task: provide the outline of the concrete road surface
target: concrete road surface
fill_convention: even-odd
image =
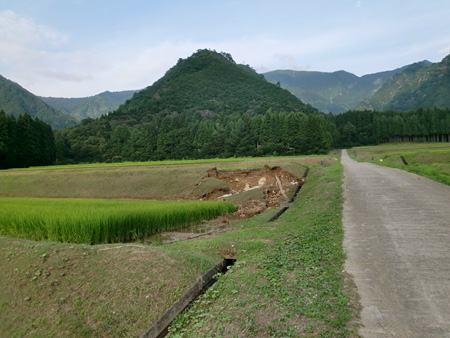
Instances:
[[[349,158],[347,152],[343,150],[342,161],[344,168],[344,209],[343,214],[344,236],[344,246],[347,256],[345,267],[346,271],[353,275],[359,293],[362,306],[361,320],[363,325],[358,334],[365,337],[450,337],[450,187],[408,172],[366,163],[358,163]]]

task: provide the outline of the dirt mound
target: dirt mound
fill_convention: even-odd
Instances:
[[[283,195],[293,185],[298,186],[303,184],[304,178],[300,179],[277,166],[271,167],[266,165],[261,169],[253,169],[220,171],[215,168],[208,170],[204,178],[215,178],[223,181],[227,183],[228,187],[217,188],[203,195],[200,200],[211,200],[226,199],[233,196],[233,202],[238,205],[235,213],[222,216],[214,220],[205,221],[200,224],[188,227],[182,230],[155,235],[153,240],[163,243],[169,243],[187,240],[197,240],[207,238],[228,230],[229,221],[233,220],[250,218],[262,212],[267,208],[277,206],[280,200],[284,201]],[[238,195],[245,194],[245,198],[235,199],[233,195]],[[251,191],[258,189],[262,190],[260,194],[255,194]]]
[[[292,184],[298,184],[299,180],[297,177],[285,171],[280,166],[270,167],[267,165],[260,169],[231,170],[229,171],[218,171],[217,168],[213,168],[207,171],[207,175],[204,177],[213,177],[229,183],[230,193],[233,189],[236,192],[246,191],[253,188],[269,185],[276,186],[277,184],[276,176],[279,178],[284,189],[288,187]]]
[[[258,213],[262,212],[266,207],[273,207],[277,205],[282,196],[287,201],[286,191],[293,185],[297,186],[302,184],[303,180],[285,171],[280,166],[270,167],[266,165],[261,169],[230,170],[226,171],[220,171],[215,168],[208,170],[204,178],[211,177],[219,179],[227,183],[229,188],[218,188],[204,195],[202,199],[207,200],[211,200],[223,198],[224,199],[233,195],[256,189],[263,189],[265,203],[259,201],[251,200],[252,203],[246,202],[241,206],[237,206],[242,208],[238,213],[240,218],[246,218],[241,215],[248,214],[247,217],[251,217]],[[255,207],[258,211],[253,210]],[[264,203],[264,209],[262,206]]]

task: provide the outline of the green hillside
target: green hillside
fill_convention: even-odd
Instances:
[[[208,50],[199,50],[187,59],[180,59],[176,65],[166,72],[165,76],[158,80],[151,86],[135,94],[132,99],[110,115],[113,119],[124,116],[131,112],[134,118],[143,116],[150,113],[166,114],[186,112],[208,114],[241,112],[264,113],[269,109],[276,111],[296,111],[311,112],[316,111],[312,107],[303,103],[289,92],[266,81],[263,76],[257,73],[248,66],[236,64],[228,53],[218,53]]]
[[[3,110],[7,115],[11,114],[17,117],[25,113],[29,114],[33,118],[37,117],[41,120],[50,124],[55,129],[61,129],[67,126],[76,124],[76,120],[69,115],[58,111],[44,102],[36,96],[25,89],[16,83],[7,79],[0,75],[0,110]]]
[[[370,74],[359,77],[351,73],[344,71],[339,71],[331,73],[324,72],[308,71],[278,70],[263,74],[267,80],[273,83],[279,82],[282,87],[288,90],[303,101],[310,104],[323,112],[340,113],[356,108],[361,101],[370,97],[391,77],[402,70],[402,68],[394,70]]]
[[[127,100],[131,98],[136,91],[134,89],[129,91],[111,92],[107,91],[91,97],[73,98],[40,97],[42,100],[59,111],[69,114],[79,122],[86,118],[95,118],[113,111],[117,109],[122,104]]]
[[[421,108],[429,108],[438,107],[445,108],[450,107],[450,98],[449,94],[450,82],[450,55],[438,63],[430,63],[426,61],[419,62],[409,66],[402,72],[394,76],[382,86],[376,94],[370,99],[361,104],[359,108],[365,109],[406,111]]]
[[[185,59],[179,59],[176,65],[167,71],[165,75],[151,86],[135,94],[115,111],[96,119],[86,119],[79,125],[63,130],[57,139],[59,154],[74,162],[101,162],[129,160],[133,161],[263,155],[273,155],[324,152],[329,146],[322,119],[315,108],[302,102],[288,91],[270,83],[248,66],[236,64],[229,54],[206,50],[200,50]]]

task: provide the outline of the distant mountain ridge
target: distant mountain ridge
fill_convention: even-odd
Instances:
[[[450,107],[450,54],[440,62],[436,63],[431,63],[427,61],[418,62],[407,67],[400,73],[396,74],[383,84],[383,85],[370,99],[366,100],[357,107],[360,109],[406,111],[421,108],[429,108],[438,107],[443,108]]]
[[[41,120],[50,124],[55,129],[61,129],[67,126],[75,125],[77,122],[74,118],[67,114],[58,111],[43,101],[39,98],[22,87],[18,84],[12,81],[7,79],[0,75],[0,110],[4,110],[7,115],[10,114],[17,116],[27,113],[33,118],[37,117]]]
[[[328,72],[280,70],[259,74],[248,66],[236,64],[229,54],[204,50],[194,54],[187,60],[180,59],[176,65],[167,71],[165,76],[142,91],[134,90],[115,92],[104,92],[94,96],[82,98],[37,97],[16,83],[0,76],[0,108],[8,114],[19,115],[25,113],[51,124],[54,129],[59,129],[76,124],[87,118],[95,118],[112,112],[117,115],[122,115],[128,110],[137,111],[141,114],[158,111],[164,114],[183,111],[202,111],[202,115],[217,112],[223,113],[246,110],[255,113],[265,112],[269,107],[274,110],[286,110],[311,112],[317,109],[323,112],[341,113],[352,109],[391,110],[405,111],[418,108],[443,107],[450,107],[450,55],[437,63],[423,61],[393,70],[360,76],[344,71]],[[299,100],[294,100],[290,93],[295,95]],[[279,83],[279,87],[270,85]]]
[[[379,88],[390,78],[394,75],[403,71],[404,67],[393,70],[365,75],[361,77],[345,71],[328,72],[308,71],[278,70],[268,72],[263,74],[267,80],[273,83],[279,82],[282,87],[288,90],[302,100],[303,102],[308,103],[323,112],[341,113],[355,108],[365,99],[367,99],[374,95]]]
[[[133,94],[139,90],[129,90],[127,91],[111,92],[107,91],[93,96],[80,98],[68,98],[46,97],[39,97],[45,102],[59,111],[69,114],[79,122],[86,118],[95,118],[113,111],[117,109],[122,104],[127,100],[131,98]]]

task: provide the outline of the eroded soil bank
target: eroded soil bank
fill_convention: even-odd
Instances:
[[[268,208],[279,206],[285,206],[289,204],[289,199],[295,189],[304,183],[304,178],[299,178],[277,166],[271,167],[267,165],[260,169],[226,170],[217,170],[217,168],[209,169],[203,179],[215,178],[224,182],[229,186],[214,189],[209,192],[202,195],[199,200],[224,200],[231,201],[236,204],[237,210],[235,213],[220,217],[214,220],[208,221],[181,229],[179,231],[167,232],[152,236],[150,240],[156,242],[163,244],[186,240],[202,239],[206,237],[213,236],[228,230],[229,222],[235,220],[240,220],[252,217],[262,212]],[[196,184],[199,186],[203,183],[203,180]]]

